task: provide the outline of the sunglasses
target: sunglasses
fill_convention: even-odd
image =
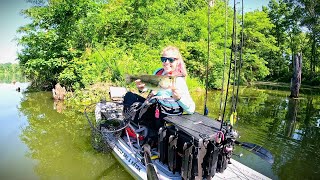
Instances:
[[[167,61],[168,59],[170,63],[173,63],[176,59],[177,61],[177,58],[165,57],[161,57],[161,60],[163,63]]]

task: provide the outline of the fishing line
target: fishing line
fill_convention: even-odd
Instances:
[[[120,71],[116,61],[115,58],[111,58],[114,60],[112,62],[114,67],[110,66],[113,65],[108,63],[108,62],[103,56],[97,47],[96,47],[94,42],[93,41],[93,37],[89,38],[91,39],[86,40],[86,41],[91,47],[97,51],[99,55],[102,59],[103,60],[106,62],[106,67],[100,71],[103,72],[107,69],[114,71],[118,71],[118,72]],[[83,40],[87,39],[83,37],[85,37],[83,32],[80,33],[80,34]],[[96,35],[98,34],[97,29],[98,28],[94,28],[95,30],[94,29],[94,34]],[[95,25],[92,26],[95,27]],[[115,70],[113,69],[116,68]]]

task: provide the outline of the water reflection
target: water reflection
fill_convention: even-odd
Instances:
[[[303,95],[298,99],[292,99],[287,97],[291,93],[287,91],[281,91],[262,89],[252,87],[250,88],[241,88],[238,109],[238,113],[239,119],[235,127],[239,132],[241,136],[240,141],[258,144],[271,151],[276,161],[271,165],[256,157],[251,153],[249,153],[239,147],[236,149],[236,153],[244,153],[244,157],[240,158],[234,157],[236,159],[254,169],[274,179],[314,179],[320,175],[320,154],[316,152],[320,149],[320,131],[319,127],[320,111],[320,95]],[[214,118],[218,117],[219,110],[220,92],[211,92],[209,95],[209,106],[210,116]],[[203,98],[198,93],[193,95],[197,105],[203,105]],[[231,99],[228,99],[227,114],[225,117],[229,117],[230,111],[230,105]],[[202,106],[196,108],[198,112],[203,112]]]
[[[297,137],[295,133],[296,131],[296,126],[297,116],[299,104],[299,100],[297,99],[289,98],[288,105],[288,111],[287,111],[284,134],[286,136],[293,139],[300,140],[298,135]]]
[[[62,113],[65,108],[64,102],[60,100],[53,100],[53,107],[58,113]]]
[[[59,101],[55,110],[52,106],[53,101],[51,93],[42,93],[26,93],[19,109],[28,119],[29,125],[22,130],[21,139],[29,148],[27,156],[38,161],[37,165],[33,169],[41,179],[100,179],[106,175],[110,178],[126,179],[131,178],[120,166],[115,160],[111,154],[100,154],[93,150],[90,143],[90,130],[84,117],[83,114],[78,114],[71,112],[58,113],[56,110],[61,112]],[[106,169],[108,169],[108,173],[105,173]]]
[[[8,177],[15,177],[14,179],[121,179],[130,179],[131,177],[116,161],[111,154],[101,154],[93,150],[90,141],[90,131],[83,114],[79,114],[69,111],[53,101],[51,92],[27,93],[23,90],[17,93],[14,88],[10,89],[11,84],[0,84],[0,108],[0,118],[3,126],[0,136],[1,178],[5,172]],[[320,155],[318,151],[320,147],[320,95],[301,95],[301,98],[295,100],[286,98],[291,92],[242,87],[240,91],[238,110],[239,119],[235,126],[241,136],[240,141],[258,144],[271,151],[274,156],[274,164],[270,164],[251,153],[239,147],[236,147],[236,154],[243,153],[243,158],[234,158],[254,169],[274,179],[316,179],[320,174]],[[209,92],[208,100],[209,116],[216,119],[219,115],[220,97],[220,91]],[[197,105],[197,112],[203,112],[204,93],[196,92],[192,95]],[[230,104],[228,104],[225,118],[230,116]],[[14,174],[24,174],[18,177]]]

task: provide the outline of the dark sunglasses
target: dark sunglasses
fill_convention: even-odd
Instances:
[[[173,63],[176,59],[177,61],[177,58],[165,57],[161,57],[161,60],[163,63],[167,61],[168,59],[170,63]]]

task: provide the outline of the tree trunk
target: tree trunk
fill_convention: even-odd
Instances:
[[[316,40],[317,42],[315,35],[314,36],[312,46],[312,74],[316,73],[315,72],[316,62]]]
[[[312,33],[312,40],[311,53],[310,68],[311,75],[313,76],[315,71],[316,59],[315,61],[316,57],[316,38],[315,33]],[[314,29],[313,27],[312,29]]]
[[[299,96],[299,91],[301,84],[301,80],[302,62],[302,55],[301,56],[300,53],[295,57],[293,63],[294,70],[293,77],[291,80],[291,93],[290,97],[293,98],[298,98]]]

